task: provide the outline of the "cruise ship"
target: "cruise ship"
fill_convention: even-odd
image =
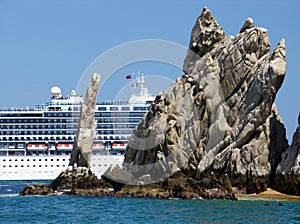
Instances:
[[[29,180],[53,180],[59,175],[61,171],[66,169],[69,163],[70,156],[74,143],[80,115],[80,109],[83,97],[72,90],[71,94],[67,97],[63,97],[59,87],[53,87],[51,90],[51,100],[43,104],[28,108],[19,109],[13,108],[0,109],[0,181]],[[97,129],[93,144],[91,160],[91,169],[99,178],[110,166],[121,165],[124,159],[125,149],[133,130],[147,111],[149,107],[154,100],[154,96],[150,95],[145,84],[144,75],[136,77],[136,82],[140,89],[139,94],[132,94],[128,101],[118,101],[96,102],[95,117],[97,121]]]

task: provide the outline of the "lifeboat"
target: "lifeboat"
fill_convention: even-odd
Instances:
[[[115,150],[125,150],[126,148],[126,144],[122,143],[113,143],[112,145],[112,149]]]
[[[41,143],[29,143],[26,148],[29,150],[31,150],[44,151],[48,149],[48,148],[47,144]]]
[[[92,147],[93,150],[103,150],[104,148],[104,144],[102,143],[94,143]]]
[[[67,143],[58,143],[56,146],[57,150],[72,150],[74,145],[75,144]]]

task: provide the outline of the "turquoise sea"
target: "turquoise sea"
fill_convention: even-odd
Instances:
[[[18,194],[25,185],[24,183],[0,183],[0,223],[116,223],[219,223],[300,223],[300,202],[292,202],[282,201],[283,206],[278,206],[278,202],[268,201],[234,201],[212,200],[169,200],[147,199],[95,197],[55,196],[35,196],[19,197]]]

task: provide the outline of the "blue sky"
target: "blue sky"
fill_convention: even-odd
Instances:
[[[1,77],[0,98],[0,108],[13,106],[18,107],[37,104],[49,99],[49,91],[52,86],[59,85],[65,95],[77,86],[80,79],[91,63],[100,55],[121,44],[137,40],[148,39],[160,39],[174,42],[184,46],[188,45],[192,28],[203,7],[207,6],[228,35],[236,35],[247,17],[252,17],[256,26],[261,26],[268,29],[272,50],[281,38],[285,38],[287,51],[287,73],[284,83],[277,96],[276,103],[280,114],[286,126],[289,141],[297,126],[297,117],[300,110],[299,90],[300,76],[298,67],[300,47],[298,41],[300,34],[299,16],[300,1],[296,0],[277,1],[273,0],[254,0],[250,1],[230,0],[222,1],[212,0],[206,1],[186,0],[144,1],[138,0],[116,1],[66,0],[60,1],[40,0],[0,0],[0,73]],[[108,98],[116,94],[116,90],[127,84],[123,73],[140,71],[146,74],[160,75],[173,80],[182,75],[180,68],[160,63],[146,62],[144,63],[136,63],[126,66],[115,73],[102,92],[101,97]]]

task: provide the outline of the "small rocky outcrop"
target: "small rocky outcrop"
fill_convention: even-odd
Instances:
[[[96,130],[96,122],[94,118],[94,113],[100,82],[100,74],[94,73],[88,87],[86,95],[83,103],[81,106],[81,111],[79,123],[79,127],[77,131],[75,143],[71,155],[70,162],[68,168],[59,175],[51,184],[47,186],[39,185],[32,185],[26,186],[20,194],[21,195],[42,195],[53,194],[55,191],[57,195],[58,194],[66,192],[72,192],[77,189],[94,189],[100,186],[101,182],[98,180],[97,176],[90,171],[90,161],[92,150],[92,146]]]
[[[287,194],[293,194],[300,195],[300,114],[299,112],[298,121],[298,127],[293,137],[292,144],[282,153],[280,162],[276,170],[274,189]]]
[[[232,187],[248,193],[258,193],[265,190],[267,186],[274,183],[276,169],[281,160],[281,155],[286,149],[288,145],[283,124],[274,104],[275,97],[282,84],[286,73],[285,44],[283,38],[271,53],[268,36],[268,30],[260,27],[255,27],[252,19],[248,18],[236,36],[227,36],[208,9],[204,8],[192,31],[189,46],[183,67],[184,75],[175,82],[169,89],[158,95],[147,113],[134,131],[126,151],[122,169],[116,168],[107,171],[102,177],[114,185],[116,189],[122,189],[131,185],[145,185],[163,181],[176,174],[180,173],[195,180],[201,187],[210,188],[223,188],[231,192]],[[225,180],[226,186],[221,180]]]

